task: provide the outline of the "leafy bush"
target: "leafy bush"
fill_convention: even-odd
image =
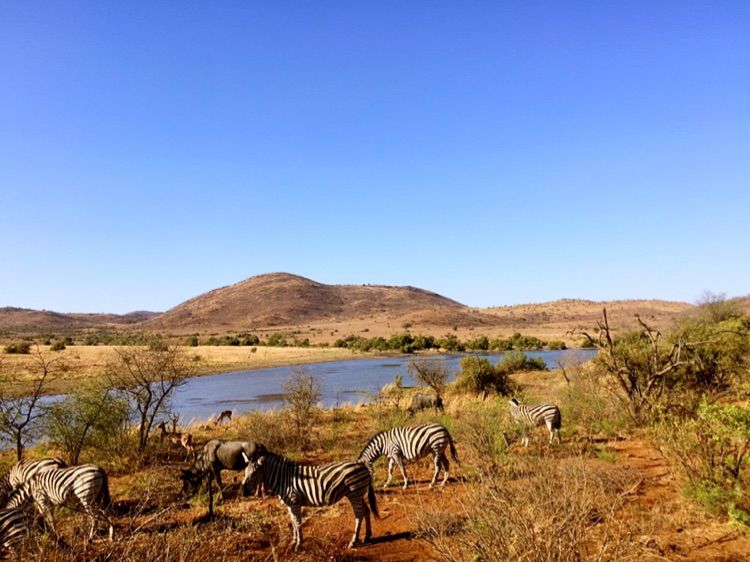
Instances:
[[[65,341],[61,340],[56,340],[50,347],[51,352],[52,351],[61,351],[66,349]]]
[[[548,349],[553,350],[563,350],[567,349],[567,347],[564,341],[558,340],[550,340],[547,345]]]
[[[506,371],[500,369],[490,363],[486,358],[472,357],[465,357],[460,362],[461,371],[455,383],[457,390],[474,393],[480,393],[485,394],[489,392],[494,392],[505,395],[510,393],[510,387]]]
[[[58,446],[71,465],[79,464],[81,453],[88,449],[104,452],[106,456],[111,456],[113,452],[119,450],[119,445],[128,428],[129,408],[127,400],[100,386],[91,385],[80,388],[63,400],[56,402],[51,406],[46,419],[46,429],[51,442]]]
[[[512,351],[505,354],[502,359],[497,365],[497,368],[505,374],[511,374],[516,372],[538,370],[547,370],[547,367],[543,359],[540,357],[529,358],[525,353],[517,351]]]
[[[466,341],[465,344],[465,348],[467,349],[479,351],[485,351],[489,350],[490,345],[489,338],[485,335],[479,335],[474,338]]]
[[[29,354],[31,346],[30,342],[18,342],[16,343],[11,343],[5,346],[4,349],[5,353],[12,354]]]
[[[711,511],[730,513],[738,521],[750,521],[750,499],[747,495],[750,484],[750,477],[746,471],[750,454],[750,405],[739,406],[710,403],[703,399],[698,407],[696,417],[688,420],[675,417],[663,421],[656,429],[656,435],[667,455],[675,459],[688,479],[688,495]]]
[[[455,334],[447,334],[441,338],[437,341],[437,345],[442,349],[449,352],[461,352],[465,350],[464,345],[460,341]]]

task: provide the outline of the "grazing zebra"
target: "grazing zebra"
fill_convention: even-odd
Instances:
[[[4,509],[0,510],[0,544],[12,553],[14,559],[19,560],[17,549],[18,545],[28,536],[28,526],[25,512],[20,508]]]
[[[549,435],[549,442],[551,444],[556,439],[559,445],[560,439],[559,431],[561,427],[561,415],[558,407],[553,404],[543,404],[531,407],[520,404],[517,399],[513,398],[509,401],[510,407],[510,413],[515,422],[523,426],[527,429],[542,425],[546,425]],[[528,435],[524,435],[523,440],[524,446],[528,447]]]
[[[417,460],[432,453],[434,457],[434,474],[429,487],[433,488],[441,468],[444,468],[444,477],[441,485],[445,485],[449,475],[449,462],[445,452],[446,445],[450,447],[451,454],[455,462],[459,463],[452,437],[444,426],[434,423],[430,423],[415,426],[397,427],[379,433],[372,438],[362,451],[358,458],[359,462],[363,462],[372,473],[374,463],[382,454],[389,458],[388,469],[388,478],[383,488],[388,487],[392,479],[393,465],[398,465],[404,480],[403,489],[407,487],[408,482],[403,462]]]
[[[57,536],[54,519],[53,507],[59,505],[80,503],[83,509],[89,516],[91,523],[88,541],[93,539],[98,518],[103,518],[108,525],[109,537],[113,541],[113,525],[106,512],[111,503],[107,476],[104,470],[95,465],[88,464],[68,468],[52,469],[37,473],[16,490],[8,503],[8,508],[16,508],[31,497],[40,513],[44,518],[53,534]]]
[[[354,511],[355,519],[354,534],[348,546],[352,549],[359,541],[359,534],[363,517],[365,521],[365,543],[371,538],[371,530],[370,511],[379,518],[371,474],[364,464],[357,462],[340,462],[327,465],[306,465],[297,463],[268,451],[260,444],[251,456],[244,455],[248,463],[242,485],[244,493],[261,483],[276,494],[288,508],[293,526],[294,551],[298,550],[302,544],[301,513],[302,506],[316,506],[333,505],[345,496],[350,502]],[[369,510],[365,499],[366,495],[370,505]]]
[[[31,461],[19,461],[13,466],[8,474],[0,478],[0,502],[5,503],[12,492],[36,474],[43,471],[54,468],[62,468],[68,466],[62,459],[54,457],[49,457]]]

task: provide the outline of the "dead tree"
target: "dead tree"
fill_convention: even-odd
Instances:
[[[41,399],[48,389],[51,382],[56,378],[61,362],[60,358],[46,359],[37,345],[33,358],[34,364],[31,368],[32,376],[30,380],[26,380],[15,372],[7,374],[0,359],[0,439],[10,442],[15,447],[17,460],[22,460],[26,444],[37,436],[41,419],[46,412],[41,403]]]
[[[651,412],[670,386],[669,376],[682,367],[691,361],[683,357],[687,344],[681,341],[667,346],[662,345],[662,336],[660,332],[651,328],[638,316],[636,317],[643,330],[630,335],[626,343],[615,341],[609,323],[606,308],[603,308],[603,320],[597,322],[598,333],[596,339],[587,332],[581,332],[599,351],[598,360],[615,383],[616,394],[625,402],[632,417],[638,419],[644,414]]]

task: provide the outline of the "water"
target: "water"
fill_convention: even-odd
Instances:
[[[415,381],[408,371],[407,367],[411,357],[404,357],[351,360],[233,372],[193,378],[177,390],[173,399],[173,408],[185,422],[215,418],[222,410],[232,410],[235,415],[251,410],[277,408],[283,406],[284,391],[283,386],[296,369],[302,369],[317,380],[321,388],[322,404],[327,407],[345,404],[355,404],[369,401],[375,393],[398,374],[402,375],[404,386],[414,385]],[[556,368],[561,361],[577,360],[584,361],[592,357],[596,352],[592,350],[548,351],[526,352],[529,357],[541,357],[549,368]],[[440,362],[455,375],[460,370],[459,363],[467,354],[429,356]],[[494,364],[502,358],[501,352],[481,355]]]

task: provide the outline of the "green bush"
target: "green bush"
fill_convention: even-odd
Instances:
[[[485,393],[494,392],[504,395],[510,394],[510,385],[507,377],[508,373],[491,364],[486,358],[474,357],[466,357],[461,360],[460,366],[461,370],[455,384],[457,390],[466,392],[487,394]]]
[[[563,350],[567,349],[565,342],[560,340],[550,340],[547,345],[548,349],[553,350]]]
[[[19,342],[17,343],[11,343],[5,346],[4,349],[5,353],[12,354],[30,354],[31,342]]]
[[[129,406],[127,400],[114,394],[108,389],[93,385],[80,388],[63,400],[56,402],[50,407],[46,420],[47,433],[51,442],[59,448],[71,465],[79,464],[81,454],[87,450],[105,452],[105,456],[111,456],[113,451],[119,450],[119,445],[127,433],[129,412]]]
[[[522,371],[543,370],[547,370],[547,366],[541,357],[529,358],[525,353],[517,351],[512,351],[505,354],[502,359],[497,365],[497,368],[505,374],[510,374]]]
[[[479,335],[465,342],[465,348],[470,350],[481,351],[485,351],[489,350],[490,345],[489,338],[485,335]]]
[[[50,347],[51,352],[52,351],[61,351],[66,349],[65,341],[61,340],[56,340]]]

